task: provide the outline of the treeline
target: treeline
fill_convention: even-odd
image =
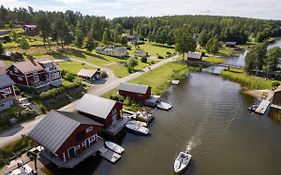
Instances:
[[[97,41],[105,43],[112,42],[125,43],[121,33],[136,34],[142,39],[146,38],[153,42],[170,45],[174,45],[176,41],[176,34],[178,29],[184,28],[191,32],[199,37],[198,41],[201,46],[205,47],[210,39],[226,42],[227,41],[233,41],[239,44],[244,44],[251,38],[255,39],[257,42],[261,42],[271,37],[281,36],[281,21],[255,19],[235,17],[203,16],[195,16],[187,15],[179,16],[149,17],[121,17],[110,20],[103,17],[84,15],[78,12],[74,12],[69,10],[63,13],[61,12],[35,11],[29,6],[28,9],[22,8],[16,8],[12,10],[0,6],[0,27],[8,27],[13,28],[15,24],[35,24],[39,27],[41,35],[46,43],[50,38],[62,46],[73,43],[78,47],[85,47],[91,51],[95,46]]]

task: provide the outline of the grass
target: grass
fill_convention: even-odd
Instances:
[[[188,65],[177,62],[170,62],[142,75],[139,77],[131,81],[133,83],[146,84],[152,87],[152,93],[155,94],[161,94],[165,92],[172,79],[177,78],[182,75],[189,71]]]
[[[224,63],[225,60],[223,58],[219,57],[204,57],[203,60],[207,62],[219,64],[222,63]]]
[[[145,42],[145,44],[139,45],[140,49],[144,50],[144,51],[148,52],[148,54],[152,56],[156,56],[159,55],[164,57],[164,59],[167,55],[167,52],[169,52],[173,54],[175,51],[174,49],[165,47],[158,46],[151,44],[153,43]],[[132,49],[134,47],[133,45]]]
[[[230,71],[224,70],[223,72],[222,70],[221,76],[229,80],[239,83],[243,86],[252,89],[271,89],[272,87],[272,82],[276,82],[277,81],[270,80],[266,80],[263,78],[250,75],[248,75],[240,70],[238,73],[239,68],[234,70],[230,69]]]
[[[93,67],[82,63],[70,61],[66,61],[68,62],[58,62],[58,66],[60,70],[65,70],[72,73],[76,74],[82,69],[97,69]]]

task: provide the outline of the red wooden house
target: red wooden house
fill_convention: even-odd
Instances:
[[[14,82],[10,79],[8,75],[6,75],[5,69],[5,65],[3,61],[0,61],[0,111],[2,111],[9,108],[10,106],[14,104],[15,98],[15,92],[13,86]]]
[[[77,106],[77,109],[79,113],[95,121],[104,125],[104,128],[110,127],[111,125],[116,123],[121,119],[121,115],[120,112],[122,109],[123,104],[119,102],[109,99],[103,98],[98,96],[87,94],[85,94],[80,100]]]
[[[100,132],[103,125],[92,120],[86,117],[80,115],[76,113],[65,112],[61,111],[51,111],[36,125],[28,135],[31,138],[39,144],[44,147],[43,155],[58,166],[64,168],[72,168],[88,157],[96,153],[103,145],[103,141],[98,135]]]
[[[118,86],[119,91],[119,95],[126,97],[129,97],[137,101],[139,101],[143,102],[147,100],[151,97],[151,87],[150,87],[147,85],[136,84],[130,83],[120,83],[119,88]]]
[[[204,55],[203,53],[199,52],[188,52],[187,57],[188,61],[201,61]]]
[[[57,67],[57,66],[52,60],[48,59],[35,59],[31,58],[30,60],[19,62],[13,64],[7,69],[7,73],[10,77],[16,84],[24,86],[33,88],[37,90],[42,89],[48,89],[50,85],[57,86],[61,84],[62,82],[60,72]]]

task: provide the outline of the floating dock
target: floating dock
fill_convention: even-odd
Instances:
[[[122,156],[104,147],[103,147],[99,149],[100,155],[100,156],[109,161],[112,163],[116,163],[121,157]]]
[[[266,100],[262,100],[262,101],[257,108],[255,112],[259,114],[262,114],[263,115],[266,111],[270,104],[270,101]]]

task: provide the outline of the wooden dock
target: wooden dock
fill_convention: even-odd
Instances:
[[[262,101],[259,105],[255,112],[259,114],[262,114],[263,115],[266,111],[270,104],[270,101],[266,100],[262,100]]]
[[[121,157],[122,156],[104,147],[103,147],[99,149],[100,155],[100,156],[109,161],[112,163],[116,163]]]
[[[271,108],[272,108],[276,109],[281,110],[281,106],[273,104],[271,104]]]

